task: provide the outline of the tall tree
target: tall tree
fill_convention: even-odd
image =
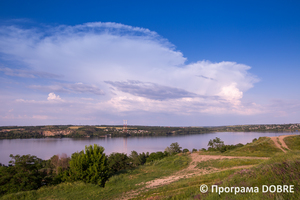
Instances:
[[[99,146],[95,143],[94,146],[90,145],[89,146],[85,146],[85,152],[83,151],[72,154],[72,155],[71,159],[69,163],[70,167],[68,177],[65,178],[68,180],[74,181],[81,180],[87,183],[92,183],[104,187],[105,183],[108,179],[109,175],[109,170],[107,162],[107,158],[105,155],[103,146]]]

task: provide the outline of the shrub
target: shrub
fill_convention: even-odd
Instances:
[[[193,152],[197,152],[197,149],[193,148],[192,151]]]
[[[151,162],[155,160],[159,160],[165,157],[164,154],[165,153],[163,153],[159,151],[160,152],[155,152],[151,153],[149,157],[147,158],[147,162]]]
[[[183,153],[185,153],[189,152],[189,150],[185,148],[184,150],[183,148]]]
[[[129,162],[130,162],[129,158],[126,154],[122,153],[111,153],[108,158],[108,166],[111,171],[111,174],[113,174],[121,170],[126,169],[129,167]]]

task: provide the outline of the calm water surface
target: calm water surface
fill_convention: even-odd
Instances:
[[[178,142],[181,147],[191,150],[194,148],[198,149],[207,148],[207,145],[210,139],[217,137],[221,138],[225,144],[234,144],[241,143],[245,144],[252,141],[255,138],[266,136],[273,136],[297,134],[297,132],[293,133],[279,133],[241,132],[217,132],[215,133],[211,133],[194,135],[174,136],[146,137],[111,138],[84,138],[79,139],[69,138],[53,138],[31,139],[8,139],[0,140],[0,163],[7,165],[10,160],[9,155],[11,154],[15,155],[18,154],[22,155],[31,154],[43,159],[48,159],[57,154],[66,153],[69,157],[73,153],[84,149],[85,145],[96,144],[105,147],[105,153],[109,154],[113,152],[121,152],[129,154],[134,150],[139,153],[144,152],[149,152],[164,151],[164,149],[172,143]]]

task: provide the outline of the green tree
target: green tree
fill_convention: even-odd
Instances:
[[[44,181],[44,177],[47,175],[41,170],[43,166],[42,163],[42,159],[37,158],[36,156],[26,155],[21,156],[19,155],[14,156],[11,154],[10,156],[12,160],[9,162],[11,166],[0,166],[0,194],[2,195],[8,193],[13,193],[21,191],[25,191],[37,189],[46,183]]]
[[[51,166],[54,170],[55,173],[58,174],[63,171],[67,169],[69,166],[70,157],[66,156],[68,155],[64,153],[60,155],[55,155],[50,158],[50,162]]]
[[[107,158],[105,155],[103,146],[99,146],[95,143],[94,146],[90,145],[89,146],[85,146],[85,152],[82,151],[78,153],[78,152],[72,154],[71,159],[69,163],[70,166],[68,175],[66,178],[66,180],[74,181],[81,180],[87,183],[91,183],[96,184],[102,187],[104,187],[105,183],[108,179],[109,175],[109,170],[107,162]]]
[[[141,160],[140,159],[139,155],[136,151],[132,151],[130,155],[131,156],[129,156],[133,166],[135,167],[142,164]]]
[[[142,166],[145,162],[146,164],[146,160],[149,156],[149,152],[148,151],[145,155],[144,151],[143,153],[140,153],[139,156],[139,158]]]
[[[175,153],[170,147],[166,147],[166,149],[164,151],[165,156],[168,156],[173,154],[174,153]]]
[[[218,149],[218,150],[222,148],[224,145],[224,140],[223,142],[220,138],[216,137],[215,139],[209,141],[208,146],[212,147],[210,148]]]
[[[182,148],[182,146],[181,148],[177,142],[174,143],[173,142],[170,146],[171,152],[178,153],[180,153]]]

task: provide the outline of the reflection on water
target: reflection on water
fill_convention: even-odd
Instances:
[[[164,149],[172,143],[177,142],[179,143],[181,147],[191,150],[194,148],[198,149],[207,148],[208,141],[218,136],[226,144],[234,144],[241,143],[245,144],[250,142],[255,138],[266,136],[274,136],[294,134],[299,132],[293,133],[275,133],[241,132],[218,132],[216,133],[211,133],[194,135],[174,136],[146,137],[111,138],[53,138],[31,139],[8,139],[0,140],[0,163],[6,164],[10,161],[9,155],[11,154],[15,155],[18,154],[23,155],[28,154],[35,155],[40,158],[44,159],[48,159],[57,154],[66,153],[69,157],[73,153],[79,151],[84,150],[85,145],[90,145],[97,144],[105,148],[105,153],[109,154],[113,152],[121,152],[129,154],[134,150],[139,153],[144,152],[164,151]]]

